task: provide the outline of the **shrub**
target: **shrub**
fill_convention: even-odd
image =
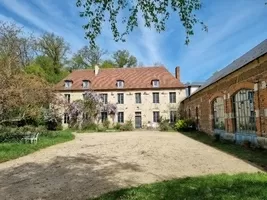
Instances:
[[[58,123],[55,130],[58,131],[63,130],[63,127],[61,122],[60,124]]]
[[[98,127],[97,124],[93,123],[94,122],[90,122],[88,123],[84,123],[82,126],[82,130],[97,130]]]
[[[17,128],[3,126],[1,127],[0,128],[0,142],[17,142],[21,140],[28,132],[33,133],[39,132],[40,134],[45,135],[45,133],[48,131],[44,128],[46,127],[35,127],[31,126],[15,127]]]
[[[101,126],[97,128],[97,132],[105,132],[106,130],[106,128],[105,127],[101,127]]]
[[[101,124],[97,126],[96,131],[99,132],[105,132],[106,130],[106,128],[102,125],[104,124]]]
[[[109,128],[110,122],[109,120],[105,120],[104,122],[103,120],[103,125],[107,130]]]
[[[175,123],[175,128],[179,131],[183,131],[187,129],[187,127],[186,120],[178,120],[176,124]]]
[[[14,130],[17,130],[14,128],[3,126],[1,126],[0,129],[0,142],[4,142],[17,140],[18,138],[18,136]],[[23,136],[22,134],[21,139]]]
[[[46,121],[46,124],[45,122],[47,129],[48,130],[54,130],[52,131],[58,130],[62,130],[62,120],[63,119],[59,118],[56,120],[50,120]]]
[[[213,137],[213,141],[215,142],[219,142],[221,139],[220,134],[214,134]]]
[[[196,130],[196,126],[195,122],[191,119],[187,119],[185,120],[178,120],[176,124],[175,123],[175,128],[179,131],[191,131]]]
[[[129,121],[126,121],[126,123],[122,125],[121,124],[120,130],[123,131],[132,131],[133,129],[133,124],[131,120],[127,120]]]
[[[118,124],[114,125],[114,129],[119,130],[120,130],[122,125],[120,123],[116,123]]]
[[[159,127],[160,131],[167,131],[171,129],[169,122],[169,120],[167,119],[163,119],[165,120],[160,120]]]

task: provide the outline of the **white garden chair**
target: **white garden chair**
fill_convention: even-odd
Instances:
[[[32,133],[30,134],[25,136],[21,139],[26,143],[28,140],[29,142],[30,143],[36,143],[37,145],[37,141],[38,139],[39,133]]]

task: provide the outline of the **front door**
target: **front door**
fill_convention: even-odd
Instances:
[[[136,129],[141,128],[142,128],[142,123],[141,112],[136,112],[135,115],[135,128],[138,128]]]

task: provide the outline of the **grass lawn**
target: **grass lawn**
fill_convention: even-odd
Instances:
[[[33,144],[15,143],[16,142],[10,143],[0,143],[0,163],[3,162],[20,157],[34,152],[40,149],[50,146],[60,143],[68,141],[74,139],[74,135],[69,130],[66,130],[62,131],[58,131],[49,135],[50,136],[41,136],[38,138],[38,142],[37,144]]]
[[[186,132],[182,134],[199,141],[203,143],[216,148],[227,153],[235,156],[243,160],[248,161],[257,165],[261,167],[267,171],[267,150],[252,149],[243,147],[242,146],[231,143],[214,142],[212,137],[204,133],[200,132]]]
[[[211,175],[207,176],[177,179],[145,185],[133,188],[125,189],[105,194],[95,200],[263,200],[267,199],[267,174],[259,173],[257,174],[249,174],[227,175],[223,174],[219,175]]]

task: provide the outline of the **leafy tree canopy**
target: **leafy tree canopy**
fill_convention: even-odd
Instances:
[[[121,68],[126,67],[130,67],[137,66],[137,60],[135,56],[131,55],[130,55],[129,51],[125,50],[119,50],[114,53],[113,54],[113,58],[115,62],[115,64],[116,66]]]
[[[53,33],[44,33],[37,43],[38,50],[44,55],[50,58],[53,62],[53,70],[56,74],[60,73],[60,68],[62,67],[62,63],[63,63],[66,57],[66,55],[69,51],[70,48],[68,43],[64,40],[64,38],[57,36]]]
[[[29,66],[25,67],[25,72],[31,74],[37,75],[43,78],[49,82],[50,83],[57,83],[61,80],[69,74],[67,73],[69,73],[67,69],[62,67],[58,69],[58,71],[59,72],[55,73],[54,68],[53,59],[47,56],[37,56],[33,62]]]
[[[116,64],[111,60],[104,60],[102,64],[101,63],[101,68],[112,68],[116,67]]]
[[[125,41],[125,35],[129,34],[132,31],[140,24],[140,21],[144,20],[145,27],[150,28],[154,28],[158,33],[166,30],[166,23],[172,13],[175,13],[179,17],[181,22],[185,29],[186,34],[185,43],[188,44],[190,35],[193,35],[193,28],[195,24],[200,23],[205,31],[208,28],[198,19],[194,13],[194,11],[201,9],[201,4],[200,0],[134,0],[136,1],[122,0],[117,1],[111,0],[100,1],[98,0],[77,0],[76,5],[81,9],[80,16],[87,19],[88,23],[83,26],[86,32],[86,36],[92,45],[95,45],[95,38],[100,35],[102,30],[103,24],[107,22],[111,26],[111,30],[115,41]],[[124,24],[123,31],[119,30],[119,25]],[[128,16],[122,18],[120,16]]]

